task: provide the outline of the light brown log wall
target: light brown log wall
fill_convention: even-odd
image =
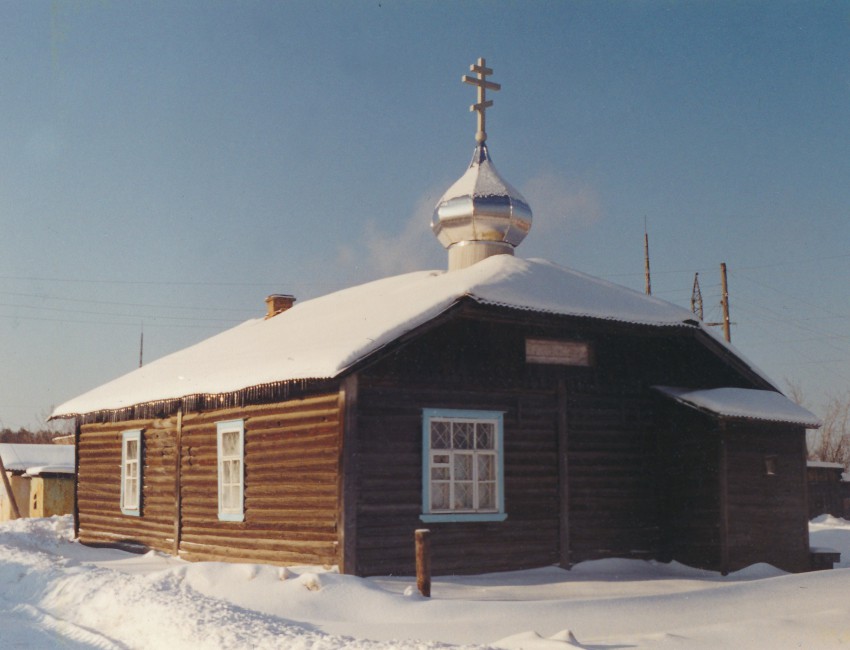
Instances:
[[[338,477],[341,417],[338,393],[274,404],[183,415],[181,485],[182,520],[179,556],[191,560],[253,561],[280,564],[336,564],[337,553]],[[173,553],[176,509],[175,470],[176,417],[166,419],[85,425],[81,432],[79,490],[80,538],[84,543],[136,545]],[[216,422],[242,418],[245,422],[245,521],[239,522],[218,521]],[[121,452],[121,432],[132,429],[143,429],[142,509],[139,517],[123,515],[120,508]]]
[[[337,560],[337,528],[339,448],[341,423],[338,393],[264,406],[254,406],[210,413],[184,415],[183,422],[181,557],[191,560],[219,560],[261,562],[279,564],[335,564]],[[218,521],[216,447],[216,422],[240,418],[245,419],[245,518],[243,522]]]
[[[117,423],[84,425],[81,432],[79,450],[78,505],[79,511],[80,541],[91,544],[123,544],[171,552],[173,542],[175,491],[175,417],[152,421],[130,421]],[[122,431],[143,429],[143,455],[141,516],[123,515],[120,507]]]

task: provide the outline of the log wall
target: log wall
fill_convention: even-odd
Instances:
[[[729,570],[733,571],[757,562],[766,562],[788,571],[803,571],[809,569],[808,520],[808,505],[806,495],[805,435],[803,428],[786,425],[747,424],[729,426],[725,434],[727,479]],[[775,474],[769,475],[765,470],[765,457],[775,458]]]
[[[252,561],[277,564],[336,564],[337,556],[338,477],[341,417],[338,393],[334,393],[275,404],[187,414],[182,417],[180,506],[181,514],[179,556],[189,560]],[[80,437],[79,514],[81,542],[93,544],[114,544],[173,552],[177,506],[176,462],[177,416],[164,419],[83,425]],[[244,418],[245,434],[245,519],[241,522],[218,521],[216,422]],[[143,429],[143,456],[141,517],[124,515],[120,510],[121,433],[130,429]]]
[[[182,520],[180,557],[190,560],[217,560],[262,562],[276,564],[337,564],[337,508],[341,418],[338,393],[275,404],[184,415],[182,437]],[[216,422],[239,418],[245,419],[245,517],[243,522],[218,521],[216,450]]]
[[[424,525],[420,520],[422,483],[422,408],[482,409],[504,412],[506,522],[431,524],[434,573],[471,573],[612,557],[654,558],[662,556],[665,488],[660,448],[664,422],[652,384],[694,385],[694,362],[701,366],[700,381],[715,385],[750,385],[693,339],[673,331],[577,322],[553,325],[540,318],[493,319],[468,316],[434,329],[360,373],[357,432],[359,491],[357,518],[357,572],[368,574],[413,572],[413,530]],[[590,368],[525,363],[524,346],[526,336],[589,341],[595,361]],[[559,485],[558,409],[562,406],[566,422],[566,489]],[[568,493],[568,506],[564,509],[562,493]],[[559,383],[565,387],[559,398]]]
[[[662,545],[660,560],[675,560],[694,567],[716,570],[721,569],[721,554],[720,443],[721,436],[716,423],[708,417],[685,408],[668,404],[675,414],[663,430],[661,454],[663,470],[663,484],[661,502]]]
[[[175,418],[146,421],[137,420],[115,423],[83,425],[77,453],[79,460],[78,491],[79,537],[82,542],[93,544],[117,544],[131,547],[155,549],[168,552],[172,551],[175,508]],[[122,431],[142,428],[143,470],[142,477],[143,483],[140,516],[123,515],[120,508]]]

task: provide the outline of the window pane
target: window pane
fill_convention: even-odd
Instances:
[[[222,505],[224,510],[233,510],[238,507],[237,496],[235,487],[229,486],[223,488],[222,501],[223,501]]]
[[[138,459],[138,440],[132,439],[127,440],[126,447],[126,460],[129,461]]]
[[[496,487],[495,483],[483,483],[478,485],[478,494],[479,498],[478,509],[495,509],[496,505],[496,501],[495,497],[496,493]]]
[[[125,481],[124,504],[124,508],[135,508],[137,504],[138,481],[134,479],[129,479]]]
[[[479,481],[494,481],[496,477],[495,466],[495,456],[491,454],[480,454],[478,457],[478,475],[477,477]]]
[[[229,431],[221,434],[221,443],[222,455],[230,457],[239,455],[240,452],[239,447],[239,440],[240,436],[238,431]]]
[[[431,483],[431,509],[436,510],[449,510],[449,483]]]
[[[449,422],[441,421],[431,421],[431,449],[450,449],[450,429],[451,425]]]
[[[431,476],[432,480],[450,480],[450,468],[446,466],[447,467],[432,467],[431,472]]]
[[[432,463],[435,464],[446,464],[446,465],[450,464],[450,460],[451,456],[448,454],[434,454],[432,457]]]
[[[222,485],[227,485],[231,484],[232,480],[232,474],[230,461],[222,461],[220,466],[221,470],[221,479]]]
[[[472,471],[472,464],[473,458],[471,454],[454,454],[454,478],[456,481],[461,480],[469,480],[473,478]]]
[[[494,425],[491,423],[482,422],[477,424],[476,431],[476,448],[484,450],[495,449],[495,444]]]
[[[455,482],[454,491],[454,510],[469,510],[473,509],[473,484],[470,482]]]
[[[453,428],[453,449],[473,449],[474,441],[474,423],[470,422],[455,422]]]

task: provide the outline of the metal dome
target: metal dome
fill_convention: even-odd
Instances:
[[[432,219],[432,229],[441,244],[449,250],[449,269],[462,268],[494,254],[512,254],[515,247],[520,244],[530,230],[533,213],[523,195],[502,178],[495,169],[485,143],[481,142],[476,148],[470,165],[464,175],[450,187],[437,204]]]

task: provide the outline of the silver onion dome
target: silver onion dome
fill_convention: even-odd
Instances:
[[[476,148],[470,165],[465,174],[448,189],[436,206],[431,223],[432,229],[440,242],[449,251],[449,270],[463,268],[492,255],[499,254],[513,254],[514,248],[521,243],[530,230],[533,213],[523,195],[498,174],[491,160],[486,143],[481,142]]]

